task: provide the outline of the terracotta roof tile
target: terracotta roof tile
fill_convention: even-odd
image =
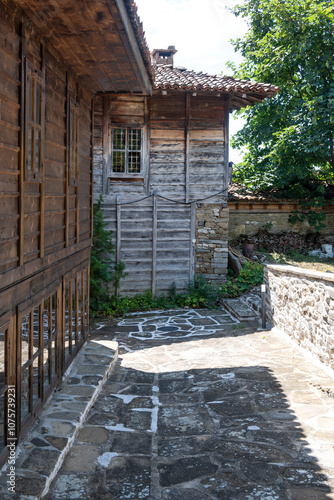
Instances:
[[[270,84],[260,83],[244,80],[238,80],[228,76],[218,75],[209,75],[205,73],[186,70],[187,69],[168,66],[158,65],[154,67],[154,89],[169,90],[167,89],[198,91],[207,91],[239,94],[241,99],[246,99],[245,106],[249,104],[265,98],[266,97],[271,97],[278,92],[279,87]],[[239,103],[239,108],[243,105]]]

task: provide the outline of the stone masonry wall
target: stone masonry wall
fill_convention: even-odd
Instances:
[[[221,204],[198,203],[196,213],[196,241],[195,264],[195,273],[203,275],[211,280],[219,283],[225,281],[228,261],[228,234],[229,212],[228,208],[222,208]]]
[[[289,215],[298,208],[298,203],[280,203],[240,202],[228,201],[230,217],[229,230],[229,240],[233,240],[241,235],[251,236],[257,233],[259,229],[264,227],[268,223],[273,224],[269,232],[276,233],[283,231],[295,231],[302,234],[315,230],[306,222],[291,225],[288,221]],[[333,236],[334,218],[334,206],[327,205],[324,210],[326,217],[325,223],[326,227],[319,232],[325,236],[329,240],[334,240]]]
[[[268,265],[265,268],[265,282],[268,290],[267,301],[267,314],[274,325],[288,334],[301,346],[311,352],[326,365],[334,369],[334,275],[290,266]]]

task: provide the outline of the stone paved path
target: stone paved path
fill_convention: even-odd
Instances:
[[[119,341],[119,360],[97,399],[47,496],[48,500],[69,499],[97,499],[204,500],[209,499],[242,500],[321,500],[334,499],[334,381],[306,357],[278,331],[258,332],[253,322],[242,325],[224,311],[190,310],[147,314],[125,318],[116,326],[106,325],[97,332],[101,337]]]

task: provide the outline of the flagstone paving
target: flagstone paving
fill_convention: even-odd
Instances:
[[[116,324],[115,320],[96,324],[81,363],[75,367],[63,387],[41,417],[41,422],[25,441],[19,465],[25,469],[18,498],[39,498],[54,472],[48,472],[49,463],[56,460],[66,445],[69,450],[45,498],[49,500],[72,499],[96,499],[201,500],[212,499],[235,500],[317,500],[334,499],[334,379],[279,331],[257,331],[258,321],[239,322],[234,315],[222,310],[179,310],[130,315]],[[87,412],[88,390],[92,391],[99,384],[101,389]],[[101,380],[105,369],[111,370],[111,359],[116,359],[116,341],[118,345],[118,359],[106,381]],[[81,408],[87,408],[85,421],[80,415]],[[23,455],[28,449],[30,459]]]
[[[124,319],[115,327],[104,326],[98,333],[119,343],[119,359],[68,455],[49,493],[49,500],[70,498],[195,500],[215,499],[242,500],[312,500],[334,498],[334,381],[300,352],[281,333],[274,331],[258,332],[254,323],[242,325],[224,311],[191,310],[136,315]]]

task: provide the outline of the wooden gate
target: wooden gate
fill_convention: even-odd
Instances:
[[[126,267],[127,276],[121,280],[119,293],[130,295],[150,289],[154,295],[167,292],[173,282],[175,283],[178,291],[184,290],[187,283],[194,275],[195,222],[196,212],[196,207],[194,203],[180,203],[169,200],[155,193],[140,200],[130,201],[123,201],[118,196],[114,205],[104,205],[105,220],[109,223],[107,228],[112,230],[115,239],[116,253],[116,261],[122,260]]]

